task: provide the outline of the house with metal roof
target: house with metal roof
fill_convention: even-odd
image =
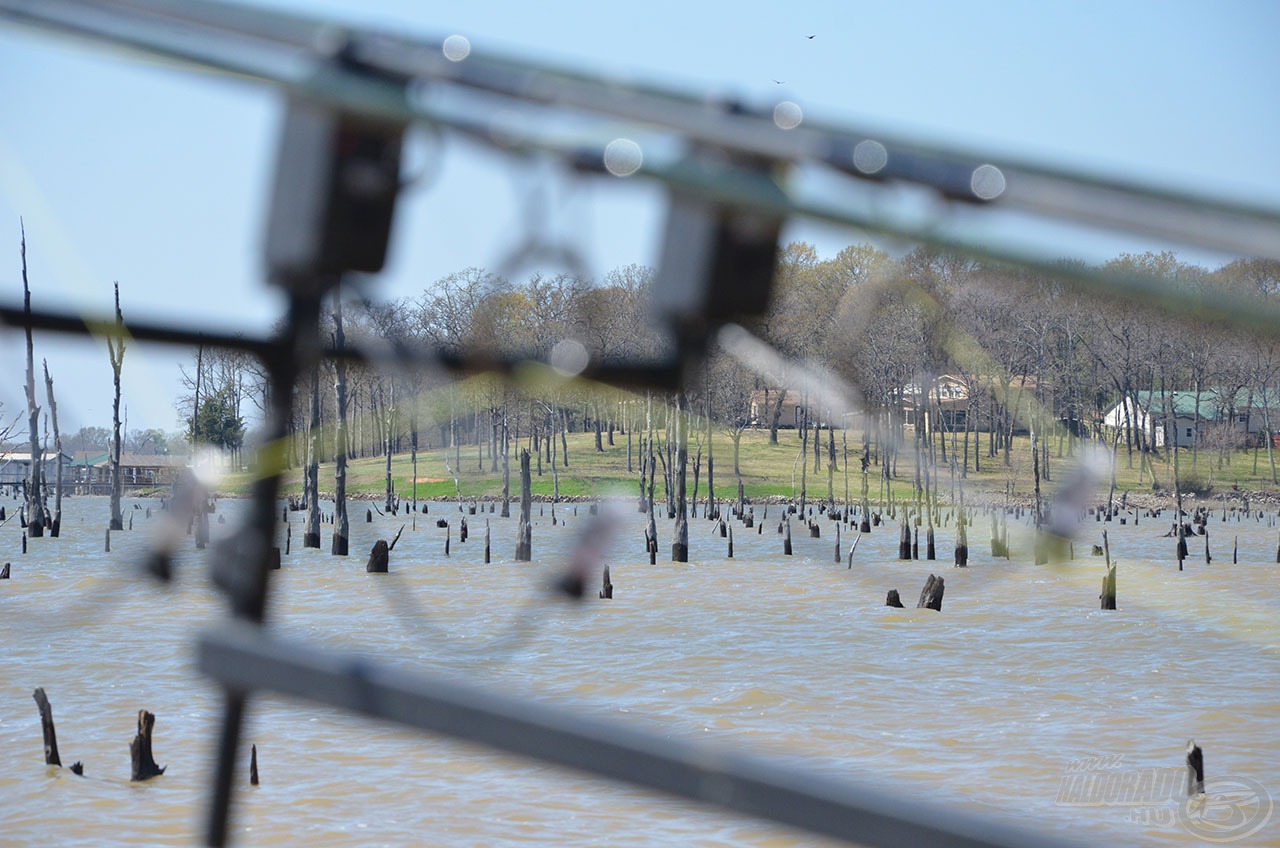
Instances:
[[[1232,390],[1209,389],[1198,392],[1178,390],[1167,392],[1139,391],[1115,404],[1104,416],[1104,426],[1124,432],[1131,427],[1153,439],[1155,446],[1160,447],[1170,443],[1178,447],[1188,447],[1201,444],[1207,435],[1215,429],[1236,433],[1243,438],[1256,437],[1268,429],[1274,432],[1280,425],[1280,391],[1260,392],[1250,389]]]

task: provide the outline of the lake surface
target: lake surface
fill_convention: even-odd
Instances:
[[[834,563],[834,523],[823,519],[821,540],[795,526],[795,556],[784,557],[776,526],[782,508],[770,506],[762,535],[735,525],[735,559],[709,522],[690,521],[690,564],[669,563],[671,524],[661,521],[658,565],[644,557],[641,516],[628,510],[609,561],[615,597],[578,603],[557,599],[546,590],[587,520],[587,508],[558,507],[567,526],[552,526],[548,508],[534,504],[533,564],[513,563],[515,519],[468,515],[472,539],[458,544],[456,505],[433,503],[392,552],[389,576],[364,573],[368,549],[412,519],[372,516],[352,506],[351,558],[300,550],[302,513],[293,513],[293,547],[273,585],[272,624],[284,635],[585,710],[644,729],[787,757],[823,774],[885,786],[1083,841],[1169,845],[1202,844],[1176,814],[1177,798],[1126,805],[1071,777],[1083,771],[1114,781],[1181,769],[1188,738],[1203,746],[1208,775],[1280,797],[1280,641],[1276,528],[1270,519],[1209,521],[1215,564],[1204,565],[1202,539],[1193,539],[1186,571],[1179,573],[1161,522],[1083,524],[1075,562],[1056,567],[990,559],[985,518],[971,532],[970,568],[952,569],[953,530],[940,530],[937,562],[898,562],[898,525],[878,528],[859,542],[852,569]],[[195,635],[224,616],[225,603],[208,582],[206,556],[185,539],[178,580],[166,588],[138,575],[136,565],[161,524],[155,501],[127,501],[135,530],[113,534],[111,553],[103,553],[106,499],[68,499],[61,538],[33,540],[23,556],[15,518],[0,530],[0,562],[12,562],[12,579],[0,582],[0,843],[19,845],[183,845],[200,843],[221,697],[194,669]],[[825,844],[814,837],[294,701],[262,696],[252,701],[244,742],[257,744],[262,785],[238,791],[234,832],[242,845],[618,845],[777,846]],[[168,772],[146,784],[129,784],[129,744],[140,707],[156,713],[154,755]],[[39,718],[31,693],[44,686],[53,706],[62,761],[85,763],[86,779],[43,764]],[[1119,566],[1119,611],[1097,609],[1103,562],[1086,554],[1105,525]],[[1280,844],[1280,815],[1256,816],[1241,805],[1256,830],[1231,844]],[[947,580],[942,613],[911,608],[930,572]],[[222,501],[214,534],[232,531],[246,504]],[[483,565],[484,518],[492,521],[494,563]],[[452,556],[446,558],[439,516],[453,520]],[[898,588],[908,610],[883,606],[889,588]],[[1238,536],[1240,564],[1231,565],[1232,541]]]

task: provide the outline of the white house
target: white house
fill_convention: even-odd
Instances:
[[[1242,389],[1232,394],[1224,390],[1210,389],[1197,393],[1193,391],[1151,392],[1136,392],[1134,398],[1125,398],[1105,413],[1104,425],[1124,432],[1132,423],[1140,433],[1154,434],[1155,445],[1162,448],[1169,440],[1166,434],[1171,433],[1176,447],[1188,447],[1199,443],[1212,428],[1226,426],[1243,436],[1253,436],[1265,430],[1268,419],[1274,432],[1280,425],[1280,393],[1269,401],[1256,393]]]
[[[0,484],[18,484],[29,478],[31,462],[31,452],[27,451],[12,451],[0,452]],[[42,457],[45,479],[51,483],[55,482],[57,456],[56,452],[45,452]],[[67,477],[72,457],[63,453],[64,479]]]

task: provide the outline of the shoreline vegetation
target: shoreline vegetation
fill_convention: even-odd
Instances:
[[[861,432],[849,431],[847,457],[838,449],[832,469],[829,499],[826,449],[815,474],[811,452],[807,480],[795,469],[802,441],[795,430],[782,430],[777,445],[769,445],[767,429],[742,432],[737,475],[732,463],[733,447],[730,438],[719,434],[714,441],[716,500],[722,504],[737,501],[740,478],[745,500],[755,503],[790,503],[799,499],[803,484],[808,503],[845,503],[845,467],[848,471],[848,500],[856,505],[861,499]],[[567,434],[568,466],[557,456],[558,490],[548,463],[530,480],[533,501],[580,503],[599,500],[639,500],[641,468],[636,454],[628,472],[625,436],[597,451],[593,432]],[[1193,466],[1188,448],[1181,450],[1179,479],[1182,499],[1201,504],[1280,504],[1280,488],[1271,486],[1265,456],[1256,469],[1253,449],[1218,456],[1203,454]],[[938,502],[951,507],[963,496],[965,504],[1027,506],[1034,501],[1030,438],[1014,437],[1007,466],[1003,456],[986,458],[982,472],[969,471],[966,477],[945,467],[932,469]],[[457,449],[428,448],[418,451],[416,497],[421,502],[502,501],[503,473],[492,471],[487,443],[480,453],[474,444],[462,447],[462,463],[453,469],[458,481],[449,476]],[[1135,453],[1132,469],[1122,448],[1116,458],[1115,503],[1140,508],[1173,508],[1176,498],[1173,489],[1173,463],[1169,451],[1151,452],[1143,464]],[[356,501],[380,503],[386,500],[386,457],[382,455],[348,459],[346,497]],[[910,456],[903,456],[894,477],[886,481],[874,464],[866,476],[871,505],[915,502],[915,472]],[[410,453],[392,454],[391,474],[394,491],[403,502],[414,499],[413,467]],[[1054,451],[1049,473],[1041,480],[1045,496],[1051,498],[1061,478],[1077,467],[1080,457]],[[251,470],[224,474],[214,486],[219,497],[247,497],[253,478]],[[686,495],[704,505],[707,497],[705,457],[699,474],[689,473]],[[303,494],[302,467],[285,470],[280,495],[298,497]],[[1108,469],[1095,480],[1089,504],[1106,503],[1110,482]],[[320,463],[319,480],[333,481],[334,463]],[[655,499],[665,497],[663,475],[657,474]],[[334,492],[321,485],[320,498],[331,500]]]

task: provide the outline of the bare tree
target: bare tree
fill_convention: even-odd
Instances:
[[[340,354],[335,361],[336,426],[335,431],[335,521],[331,550],[332,555],[348,556],[349,542],[349,524],[346,500],[347,432],[346,362]],[[335,347],[340,353],[344,348],[345,342],[340,288],[334,294],[333,318]]]
[[[55,502],[50,527],[50,535],[57,538],[60,534],[61,514],[61,506],[63,491],[63,451],[57,414],[57,407],[54,392],[52,379],[49,372],[47,360],[43,360],[43,365],[52,426],[54,438],[55,462]]]
[[[26,391],[28,411],[28,431],[30,443],[30,463],[26,503],[27,531],[31,538],[43,537],[45,522],[45,507],[43,491],[43,477],[44,459],[39,438],[39,424],[40,408],[36,405],[35,390],[33,344],[29,285],[27,267],[24,223],[20,221],[21,233],[20,249],[24,290],[24,310],[26,321],[26,347],[27,353],[26,376]]]
[[[122,482],[120,465],[121,459],[121,428],[120,411],[122,362],[125,350],[123,319],[119,303],[119,289],[117,281],[114,286],[116,324],[114,333],[107,340],[109,356],[113,372],[114,391],[113,414],[113,431],[111,457],[111,469],[110,520],[109,526],[111,530],[123,530],[123,517],[121,509]]]

